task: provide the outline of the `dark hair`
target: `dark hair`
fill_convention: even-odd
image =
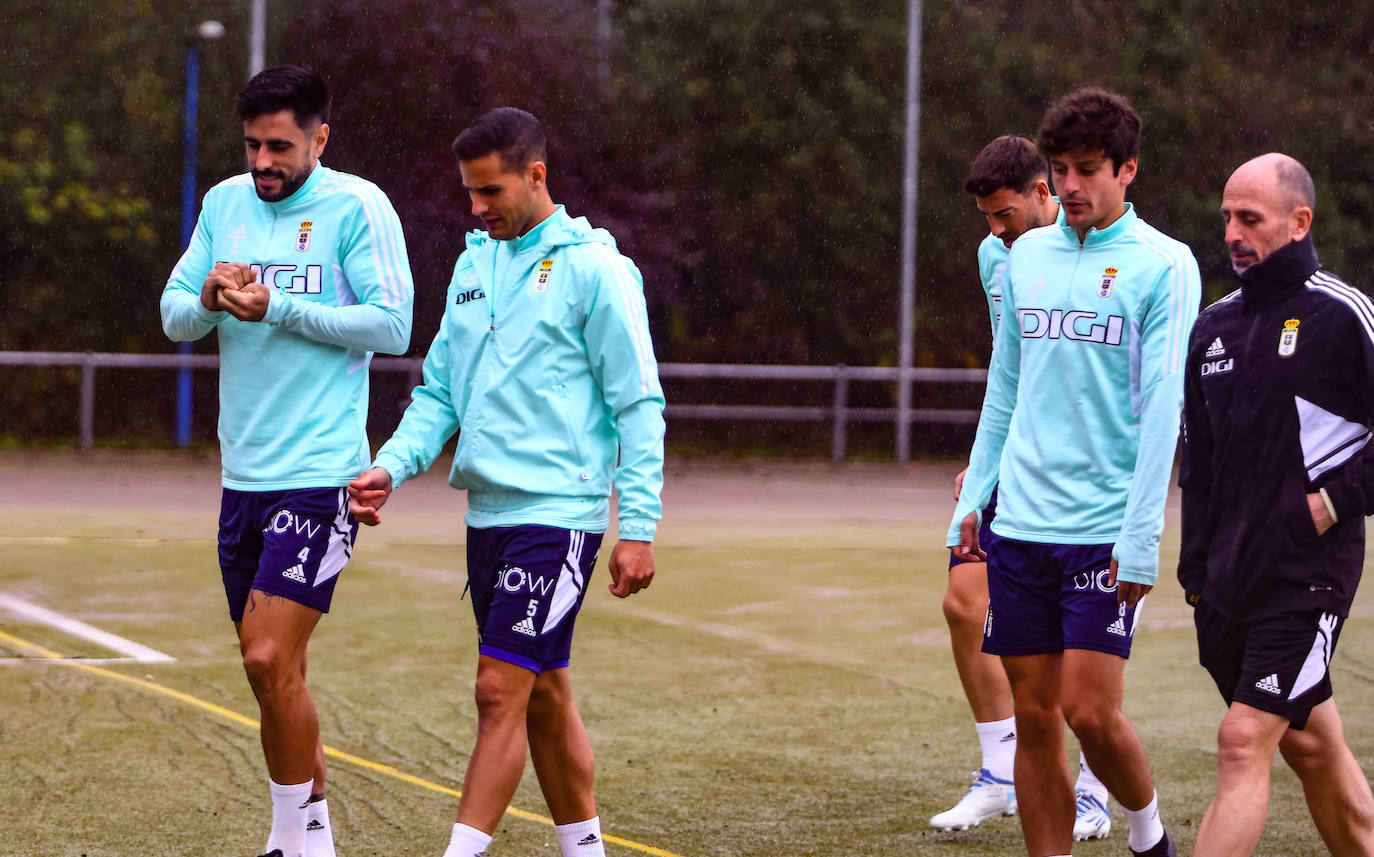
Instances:
[[[314,70],[292,65],[286,65],[263,70],[253,77],[239,94],[234,110],[240,119],[246,121],[261,115],[287,109],[292,110],[298,125],[304,130],[316,122],[327,123],[329,119],[331,96],[321,76]]]
[[[1041,150],[1050,157],[1076,151],[1101,151],[1112,160],[1115,175],[1125,162],[1139,156],[1139,143],[1142,126],[1141,119],[1122,96],[1097,88],[1084,87],[1074,90],[1055,103],[1046,113],[1039,131],[1037,143]]]
[[[964,187],[965,191],[977,197],[986,197],[1005,187],[1021,195],[1029,194],[1037,179],[1048,179],[1049,171],[1046,159],[1033,142],[1024,137],[1005,135],[993,140],[982,149],[970,167]]]
[[[512,107],[500,107],[485,113],[459,134],[452,144],[452,148],[459,161],[468,161],[483,157],[493,152],[498,152],[503,166],[510,171],[522,171],[535,160],[547,163],[546,141],[542,126],[538,119],[526,111]]]

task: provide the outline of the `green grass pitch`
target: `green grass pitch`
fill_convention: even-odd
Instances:
[[[690,857],[836,855],[1024,855],[1018,821],[999,818],[962,834],[933,831],[925,821],[959,797],[977,763],[976,740],[951,659],[940,609],[953,462],[911,466],[671,465],[653,587],[625,602],[608,595],[604,550],[574,641],[573,678],[598,757],[598,801],[605,831],[631,843],[607,848],[616,857],[657,853]],[[0,855],[258,855],[266,832],[266,775],[255,730],[205,707],[65,661],[42,660],[17,640],[72,658],[105,659],[117,654],[57,628],[0,609],[0,739],[5,759],[0,784]],[[463,600],[462,497],[432,473],[396,494],[379,529],[365,529],[311,648],[309,675],[326,744],[366,762],[331,761],[328,789],[340,856],[443,853],[457,801],[377,766],[451,789],[459,788],[475,730],[472,682],[476,656],[470,605]],[[207,457],[145,454],[0,455],[0,591],[176,657],[173,663],[104,663],[100,667],[256,720],[256,708],[241,670],[216,568],[217,462]],[[1190,617],[1172,577],[1177,548],[1176,505],[1170,505],[1160,590],[1147,601],[1127,677],[1127,706],[1156,774],[1166,824],[1187,854],[1214,785],[1214,733],[1224,708],[1196,660]],[[1374,768],[1374,621],[1362,595],[1332,667],[1348,739],[1367,772]],[[1267,829],[1257,854],[1321,854],[1297,780],[1278,762]],[[550,826],[507,815],[491,850],[493,857],[558,854]],[[1124,854],[1125,821],[1115,804],[1111,838],[1075,848],[1082,855]],[[547,814],[529,769],[513,804],[528,813]]]

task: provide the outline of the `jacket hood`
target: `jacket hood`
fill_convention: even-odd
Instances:
[[[486,246],[509,242],[515,252],[520,253],[536,248],[546,251],[557,247],[593,243],[600,243],[617,250],[615,238],[605,229],[592,226],[585,217],[572,217],[567,214],[562,204],[555,206],[555,212],[525,235],[503,242],[492,238],[487,231],[473,230],[465,236],[467,249],[476,251]]]

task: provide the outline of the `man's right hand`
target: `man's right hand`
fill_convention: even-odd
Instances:
[[[966,467],[957,474],[954,480],[954,499],[957,503],[960,497],[962,491],[962,487],[968,468]]]
[[[978,512],[970,512],[963,520],[960,525],[960,544],[952,547],[951,551],[955,559],[961,562],[984,562],[987,554],[980,548],[978,531],[979,525]]]
[[[219,262],[211,271],[203,284],[200,298],[203,306],[209,311],[214,312],[226,311],[218,296],[221,290],[239,291],[257,280],[257,275],[248,265],[241,263],[229,263]]]
[[[375,467],[360,475],[347,486],[350,511],[359,522],[372,527],[380,523],[380,510],[387,500],[392,490],[392,481],[390,473],[383,468]]]

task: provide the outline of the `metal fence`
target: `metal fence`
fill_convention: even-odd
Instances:
[[[670,402],[664,415],[670,419],[702,419],[831,422],[831,456],[836,462],[844,459],[849,425],[858,422],[888,422],[900,427],[903,416],[897,407],[850,407],[850,384],[857,382],[904,383],[931,383],[983,383],[987,372],[981,369],[914,368],[903,371],[894,367],[872,367],[730,364],[663,363],[659,365],[660,378],[812,382],[832,384],[831,406],[786,406],[751,404],[697,404]],[[219,355],[148,354],[0,351],[0,365],[80,368],[79,417],[80,447],[93,448],[96,399],[96,370],[104,368],[139,369],[213,369],[219,366]],[[976,424],[978,410],[908,408],[904,418],[909,422],[956,424]],[[377,357],[371,362],[372,371],[408,373],[411,388],[420,382],[422,358]]]

